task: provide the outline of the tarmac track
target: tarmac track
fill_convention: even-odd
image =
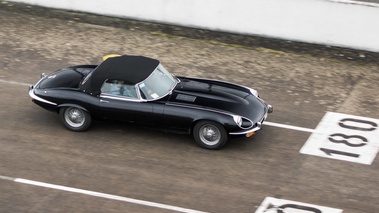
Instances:
[[[376,54],[336,48],[317,47],[298,44],[301,48],[284,47],[273,41],[279,48],[243,44],[243,36],[206,33],[201,36],[196,35],[200,31],[172,27],[175,33],[170,34],[168,28],[154,25],[148,31],[146,23],[133,22],[128,28],[120,27],[120,19],[114,19],[115,25],[105,26],[101,23],[109,23],[110,18],[81,15],[58,11],[40,13],[46,9],[2,4],[0,14],[0,86],[2,92],[0,106],[0,212],[176,212],[175,207],[180,207],[189,212],[193,210],[208,212],[264,212],[258,207],[265,208],[266,212],[278,212],[280,210],[261,204],[266,197],[282,199],[283,203],[275,205],[289,210],[306,206],[311,213],[316,208],[330,207],[329,212],[339,209],[345,212],[364,213],[379,212],[377,201],[379,197],[379,166],[376,154],[370,164],[364,164],[303,154],[299,152],[312,133],[289,127],[298,127],[315,130],[327,111],[378,119],[379,92],[377,84],[379,77],[379,65]],[[204,150],[196,146],[190,136],[176,135],[115,123],[95,122],[89,131],[82,133],[68,132],[60,123],[57,115],[43,110],[31,102],[26,85],[35,83],[42,72],[50,72],[69,65],[100,63],[101,57],[109,53],[135,54],[158,58],[173,74],[220,79],[256,88],[262,97],[276,108],[263,129],[252,138],[233,139],[224,149],[217,151]],[[378,143],[377,138],[373,140],[365,135],[373,144]],[[187,32],[188,36],[177,34]],[[355,124],[351,122],[344,126]]]

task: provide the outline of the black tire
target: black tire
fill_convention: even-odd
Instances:
[[[59,112],[60,118],[65,127],[70,130],[79,132],[86,131],[89,127],[92,121],[90,114],[86,111],[76,107],[64,107],[59,110]]]
[[[196,142],[199,146],[203,148],[217,150],[215,149],[220,149],[225,146],[226,142],[227,144],[228,137],[227,133],[225,129],[221,124],[211,121],[199,121],[194,127],[193,132],[193,136]]]

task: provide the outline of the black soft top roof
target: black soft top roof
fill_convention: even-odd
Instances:
[[[136,84],[144,80],[156,69],[160,62],[158,60],[142,56],[132,56],[124,55],[121,56],[109,58],[96,67],[95,70],[90,73],[87,79],[84,80],[80,86],[80,89],[85,92],[95,95],[100,94],[100,88],[105,80],[109,79],[114,80],[123,80],[129,84]]]

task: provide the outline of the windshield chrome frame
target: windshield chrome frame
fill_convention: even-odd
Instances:
[[[137,90],[138,88],[138,93],[140,97],[140,100],[148,102],[151,101],[153,101],[161,99],[165,97],[169,94],[171,94],[173,90],[177,85],[180,81],[180,79],[176,77],[176,76],[171,73],[165,68],[163,66],[160,62],[157,67],[154,70],[147,78],[140,82],[136,84]],[[168,92],[163,95],[156,98],[148,99],[143,99],[141,93],[139,85],[143,83],[158,69],[159,66],[162,66],[167,72],[167,73],[171,75],[174,81],[174,83],[170,89],[169,88]]]

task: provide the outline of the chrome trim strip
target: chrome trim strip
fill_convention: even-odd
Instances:
[[[47,78],[48,75],[44,75],[44,74],[45,73],[41,74],[41,78],[39,80],[34,86],[30,86],[29,89],[29,95],[31,98],[41,102],[53,105],[57,105],[57,104],[46,100],[41,98],[34,94],[34,91],[36,87],[40,84],[40,82],[46,78]]]
[[[29,95],[31,98],[41,102],[53,105],[57,105],[57,104],[46,100],[41,98],[34,94],[34,88],[30,90],[29,91]]]
[[[243,129],[247,129],[251,128],[254,124],[251,120],[245,117],[240,116],[242,117],[242,118],[247,120],[252,124],[250,126],[245,128],[241,126],[238,126]]]
[[[230,113],[224,111],[211,109],[207,108],[204,108],[193,106],[179,104],[175,104],[167,102],[166,105],[176,106],[189,108],[194,109],[198,109],[200,110],[213,112],[222,114],[227,115],[232,117],[235,116],[239,116],[243,118],[244,119],[249,120],[252,125],[250,127],[244,128],[238,125],[238,124],[236,125],[242,129],[242,130],[251,128],[254,124],[251,120],[245,117],[238,115],[237,115]]]
[[[231,132],[228,134],[233,135],[241,135],[246,134],[257,131],[261,129],[261,125],[258,126],[250,130],[241,132]]]
[[[107,98],[115,100],[127,101],[134,102],[147,102],[143,99],[130,98],[122,96],[117,96],[105,94],[100,94],[100,98]]]
[[[169,102],[167,102],[166,105],[176,106],[189,108],[202,110],[207,111],[214,112],[226,115],[228,115],[233,117],[234,115],[235,114],[228,113],[220,110],[216,110],[212,109],[199,107],[186,105],[182,104],[176,104]]]

